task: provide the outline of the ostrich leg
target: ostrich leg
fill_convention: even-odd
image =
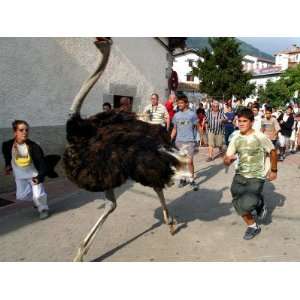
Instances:
[[[113,190],[109,190],[105,192],[105,198],[106,196],[104,212],[90,231],[81,244],[73,261],[83,261],[83,258],[87,253],[92,244],[97,233],[109,215],[110,214],[115,210],[116,206],[116,201],[115,196]]]
[[[163,211],[163,216],[165,224],[166,224],[169,226],[171,235],[172,235],[175,233],[176,227],[176,221],[173,217],[169,216],[169,215],[165,199],[164,195],[163,190],[158,188],[154,188],[154,190],[157,194],[161,203],[161,204]]]

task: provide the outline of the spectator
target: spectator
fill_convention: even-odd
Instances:
[[[173,125],[172,120],[176,112],[175,108],[176,102],[176,95],[173,93],[171,93],[168,99],[165,104],[165,106],[169,115],[170,122],[170,126],[169,130],[171,131],[173,127]]]
[[[247,108],[251,109],[252,111],[253,104],[254,103],[250,102],[247,104]]]
[[[199,103],[199,107],[196,112],[197,114],[199,125],[199,129],[198,133],[199,137],[200,146],[207,146],[207,140],[206,125],[205,121],[206,115],[205,110],[203,104],[204,103]]]
[[[213,160],[213,152],[215,147],[219,147],[219,152],[222,153],[222,149],[224,138],[224,123],[226,122],[226,118],[223,112],[220,111],[219,106],[219,102],[214,100],[212,103],[211,107],[212,108],[208,111],[206,120],[208,135],[208,156],[207,162],[209,162]]]
[[[279,131],[280,131],[280,126],[276,118],[272,116],[272,109],[270,106],[266,106],[265,109],[265,116],[262,120],[262,131],[272,142],[275,147],[276,147],[277,140]]]
[[[49,210],[47,202],[47,196],[43,184],[44,179],[48,171],[47,163],[42,150],[40,146],[28,138],[29,134],[29,126],[27,122],[22,120],[17,120],[12,123],[14,138],[3,143],[2,149],[5,160],[5,175],[10,175],[12,171],[15,178],[16,186],[16,199],[21,201],[24,200],[32,199],[36,208],[38,209],[40,215],[40,219],[44,219],[48,217],[48,212]]]
[[[254,103],[252,107],[252,111],[254,115],[254,122],[252,126],[253,129],[259,131],[261,131],[262,127],[262,118],[260,114],[259,113],[259,105],[258,103]]]
[[[281,128],[279,134],[279,151],[280,149],[279,161],[283,161],[285,158],[285,154],[286,150],[289,146],[290,138],[292,133],[292,129],[294,124],[293,110],[292,106],[288,106],[287,109],[286,113],[283,114],[283,113],[279,116],[278,121],[280,125]]]
[[[111,104],[107,102],[106,101],[103,105],[103,112],[107,112],[111,111]]]
[[[132,103],[130,98],[126,96],[122,97],[121,96],[120,102],[120,106],[118,110],[120,111],[131,112],[132,110]]]
[[[225,115],[226,119],[224,126],[225,132],[225,143],[227,147],[229,144],[229,137],[233,132],[235,129],[234,123],[235,115],[232,110],[231,106],[227,106],[226,109]]]
[[[179,95],[178,98],[177,103],[179,110],[174,116],[173,121],[174,127],[171,134],[171,140],[175,140],[175,144],[178,149],[183,152],[185,151],[188,157],[189,161],[189,166],[190,176],[188,179],[190,184],[195,192],[198,188],[194,180],[194,166],[193,161],[195,142],[196,138],[194,128],[198,126],[198,122],[197,115],[188,108],[188,98],[184,95]],[[180,186],[184,185],[184,181],[181,181]]]
[[[168,130],[169,130],[170,124],[170,120],[168,112],[165,106],[159,103],[159,98],[158,94],[154,93],[151,96],[151,104],[147,105],[144,110],[144,113],[148,115],[148,122],[152,124],[155,124],[160,125],[164,127]]]
[[[295,118],[294,117],[294,122],[292,130],[292,133],[290,139],[290,149],[289,149],[291,154],[295,154],[298,148],[298,134],[300,125],[299,121]]]

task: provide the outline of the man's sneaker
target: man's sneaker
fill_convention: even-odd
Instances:
[[[263,220],[266,216],[268,211],[267,212],[267,207],[264,205],[261,210],[257,216],[259,220]]]
[[[279,157],[279,161],[283,161],[284,159],[284,158],[281,154]]]
[[[44,210],[40,212],[40,218],[41,220],[45,219],[49,217],[49,213],[48,210]]]
[[[295,154],[297,152],[295,150],[291,150],[290,152],[291,154]]]
[[[186,180],[181,179],[179,182],[178,186],[176,187],[180,188],[184,187],[186,184]]]
[[[248,227],[244,235],[243,239],[248,240],[249,240],[253,238],[261,232],[261,228],[259,227],[255,228],[251,227]]]
[[[191,183],[190,181],[190,186],[192,187],[194,191],[197,191],[198,189],[198,185],[194,182],[196,181],[192,181]]]

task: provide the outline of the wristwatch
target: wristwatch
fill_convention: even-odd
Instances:
[[[271,172],[277,173],[278,170],[276,169],[271,169]]]

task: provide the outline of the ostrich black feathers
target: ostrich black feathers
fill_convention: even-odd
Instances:
[[[69,144],[66,148],[63,159],[66,172],[68,178],[80,187],[90,191],[103,191],[117,187],[124,183],[130,178],[146,186],[157,188],[163,188],[170,182],[171,178],[174,174],[173,167],[179,166],[179,161],[167,152],[172,150],[172,148],[169,135],[163,127],[159,125],[152,125],[136,119],[135,114],[123,112],[112,111],[107,113],[100,113],[84,120],[79,115],[75,115],[68,120],[67,125],[67,139]]]

